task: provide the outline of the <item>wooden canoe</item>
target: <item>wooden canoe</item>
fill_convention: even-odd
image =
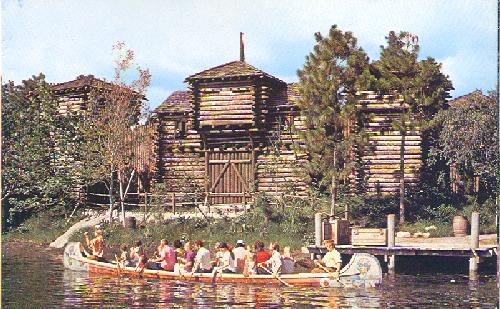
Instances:
[[[292,286],[325,287],[337,287],[341,288],[346,287],[376,287],[381,283],[382,275],[382,270],[379,261],[372,255],[364,253],[354,254],[349,262],[340,272],[340,276],[334,280],[330,274],[324,273],[305,273],[283,274],[279,276],[281,280]],[[118,275],[117,265],[113,263],[106,263],[88,259],[82,256],[80,249],[81,247],[79,242],[71,242],[66,245],[64,252],[64,266],[70,270],[81,271],[85,271],[93,273],[113,275]],[[278,285],[282,284],[279,280],[271,275],[253,275],[245,276],[242,274],[231,274],[224,273],[216,275],[215,283],[221,283],[269,285]],[[188,273],[177,271],[171,272],[145,269],[142,275],[143,277],[154,278],[177,281],[186,281],[212,283],[213,275],[209,273],[196,273],[192,276]],[[122,271],[122,275],[133,276],[137,275],[134,271],[134,267],[127,267]]]

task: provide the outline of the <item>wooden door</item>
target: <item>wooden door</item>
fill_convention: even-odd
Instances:
[[[254,178],[254,168],[252,152],[236,152],[206,152],[206,165],[207,179],[206,190],[209,204],[241,204],[250,200],[250,186]]]

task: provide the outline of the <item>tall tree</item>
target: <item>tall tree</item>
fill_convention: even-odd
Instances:
[[[395,129],[399,130],[401,135],[400,153],[399,188],[400,210],[400,224],[404,224],[405,218],[405,163],[404,159],[405,149],[405,138],[409,130],[417,128],[424,131],[436,113],[444,107],[449,96],[449,91],[453,89],[451,81],[441,71],[441,65],[430,57],[424,60],[419,61],[418,57],[420,48],[417,35],[403,31],[397,34],[392,30],[386,38],[387,46],[381,46],[381,55],[379,60],[373,63],[375,74],[377,78],[377,87],[380,92],[394,95],[401,103],[399,120],[393,123]]]
[[[90,184],[101,182],[106,184],[109,194],[109,219],[112,220],[112,213],[114,206],[115,184],[118,185],[119,200],[121,207],[123,224],[125,224],[125,211],[124,202],[133,179],[142,167],[139,163],[141,158],[150,158],[152,149],[151,137],[146,128],[139,124],[139,120],[146,123],[149,116],[145,98],[146,90],[150,82],[150,75],[148,69],[142,69],[134,63],[134,54],[132,50],[126,48],[125,43],[119,42],[113,48],[116,54],[114,81],[101,88],[96,89],[90,94],[89,108],[81,127],[84,144],[81,158],[82,162],[83,173]],[[136,79],[130,82],[126,81],[126,77],[135,74]]]
[[[309,172],[319,180],[318,185],[330,187],[331,197],[331,215],[335,215],[335,209],[339,180],[345,178],[350,172],[355,162],[352,155],[352,147],[359,137],[350,130],[355,118],[355,95],[357,91],[367,88],[373,79],[369,71],[369,61],[367,55],[357,44],[357,39],[349,32],[343,32],[333,24],[326,38],[318,32],[315,36],[316,44],[312,52],[307,56],[303,68],[298,71],[300,97],[298,104],[305,118],[308,129],[302,133],[310,156]]]
[[[49,208],[53,209],[59,207],[63,210],[73,202],[74,196],[69,188],[74,187],[71,169],[65,168],[61,163],[63,153],[73,152],[73,148],[75,137],[75,128],[72,124],[71,118],[62,117],[58,112],[57,100],[53,97],[50,86],[45,80],[45,76],[41,74],[23,82],[16,86],[12,81],[2,86],[2,202],[4,226],[11,226],[23,220],[26,216]]]
[[[486,196],[491,196],[495,189],[495,180],[498,161],[498,112],[496,96],[492,91],[487,97],[479,92],[465,97],[460,104],[456,104],[448,109],[440,111],[435,118],[436,123],[440,128],[437,143],[430,153],[433,160],[445,159],[448,165],[456,164],[458,170],[465,178],[464,194],[473,194],[474,177],[479,176],[485,189]]]

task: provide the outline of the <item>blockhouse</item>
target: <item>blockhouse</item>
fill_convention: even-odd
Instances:
[[[294,101],[298,98],[297,85],[287,83],[254,67],[243,61],[233,61],[195,74],[185,78],[190,90],[173,92],[156,110],[157,134],[157,181],[165,183],[166,187],[175,192],[184,192],[186,180],[201,188],[205,197],[205,203],[218,204],[247,203],[252,197],[254,192],[264,192],[272,197],[287,194],[306,197],[305,151],[296,130],[304,130],[303,120]]]

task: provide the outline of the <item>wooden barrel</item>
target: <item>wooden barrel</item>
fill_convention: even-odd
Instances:
[[[131,229],[136,229],[136,218],[134,217],[126,217],[125,220],[125,227]]]
[[[468,231],[469,223],[467,219],[463,216],[454,216],[453,219],[453,232],[455,237],[462,237],[468,235]]]

